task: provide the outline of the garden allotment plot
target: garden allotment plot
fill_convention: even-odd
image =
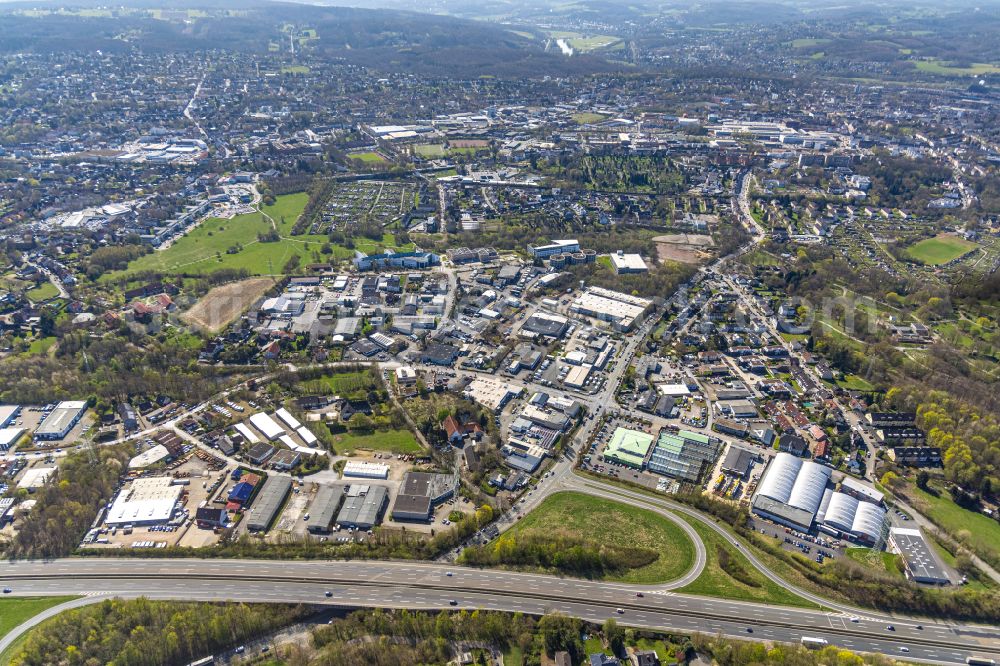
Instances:
[[[349,231],[352,225],[359,221],[375,222],[384,226],[400,219],[418,203],[418,187],[410,183],[401,182],[360,181],[347,183],[337,183],[331,196],[324,206],[321,214],[308,231],[309,234],[327,234],[332,231]]]

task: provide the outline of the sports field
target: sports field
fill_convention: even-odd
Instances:
[[[941,234],[933,238],[922,240],[906,249],[907,254],[915,260],[928,265],[939,265],[947,263],[962,256],[979,246],[975,243],[956,236],[947,234]]]

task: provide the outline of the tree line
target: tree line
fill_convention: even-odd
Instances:
[[[473,566],[510,566],[531,567],[589,578],[598,578],[653,564],[660,556],[654,549],[635,547],[622,547],[568,535],[518,535],[507,532],[491,543],[480,546],[472,546],[464,549],[458,561]]]
[[[12,666],[49,666],[59,664],[88,666],[99,664],[110,666],[168,666],[187,663],[288,625],[308,614],[306,607],[280,604],[223,604],[154,601],[141,598],[134,600],[113,599],[62,613],[29,633],[25,642],[10,662]]]

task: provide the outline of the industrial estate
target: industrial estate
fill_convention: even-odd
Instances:
[[[1000,10],[884,7],[807,8],[807,2],[603,5],[518,3],[487,9],[456,0],[423,14],[424,6],[357,9],[286,4],[92,7],[13,3],[0,12],[0,478],[0,617],[2,664],[668,664],[993,663],[1000,658],[1000,302],[1000,144],[997,137]]]

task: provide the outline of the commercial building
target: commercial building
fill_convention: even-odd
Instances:
[[[107,513],[105,523],[112,526],[129,525],[135,526],[164,524],[170,521],[179,505],[183,487],[174,483],[172,477],[150,477],[135,479],[126,485],[118,494]]]
[[[321,485],[318,490],[310,506],[310,515],[306,526],[309,533],[328,533],[341,506],[345,492],[346,486],[338,484],[339,485]]]
[[[291,490],[291,478],[273,475],[267,478],[260,490],[252,506],[247,522],[247,530],[254,532],[266,531],[270,527],[289,494]]]
[[[4,427],[0,429],[0,451],[7,451],[20,440],[25,431],[25,428],[13,427]]]
[[[24,471],[17,485],[18,489],[25,489],[32,492],[47,484],[57,471],[57,467],[37,467],[31,468]]]
[[[378,524],[386,507],[388,492],[385,487],[376,485],[367,485],[351,484],[346,492],[343,506],[338,514],[337,521],[341,526],[368,529]]]
[[[415,472],[408,472],[404,477],[398,494],[393,504],[391,514],[392,520],[403,521],[427,521],[432,517],[433,507],[454,496],[458,486],[458,479],[455,475]]]
[[[725,457],[722,462],[721,469],[724,473],[731,474],[745,479],[751,469],[756,456],[756,454],[749,450],[739,447],[730,445],[728,449]]]
[[[881,545],[884,541],[887,525],[887,513],[885,509],[873,503],[860,500],[850,495],[826,489],[815,520],[827,528],[830,528],[851,539],[869,546]]]
[[[86,411],[87,405],[86,401],[65,401],[57,404],[55,408],[44,418],[35,432],[34,439],[45,440],[56,440],[63,439],[81,419]]]
[[[907,576],[912,580],[918,583],[938,585],[949,585],[951,581],[938,557],[920,530],[911,528],[893,528],[889,531],[888,544],[891,549],[899,553],[903,560]]]
[[[262,440],[244,423],[237,423],[235,428],[239,434],[243,436],[247,443],[252,444],[258,444]]]
[[[347,461],[343,470],[343,477],[349,477],[375,479],[387,479],[389,472],[389,466],[385,464],[360,461]]]
[[[593,370],[593,365],[581,365],[572,368],[567,375],[563,382],[565,386],[572,388],[580,389],[585,385]]]
[[[831,476],[831,469],[812,461],[805,461],[784,451],[776,455],[762,478],[752,501],[752,512],[783,525],[807,532],[811,527],[818,511]]]
[[[523,389],[512,386],[508,383],[482,377],[476,377],[466,388],[463,393],[464,397],[485,406],[495,412],[499,412],[506,404],[510,400],[518,396]]]
[[[18,405],[0,405],[0,428],[7,428],[20,412],[21,407]]]
[[[549,244],[536,246],[528,245],[527,250],[530,256],[540,259],[544,259],[556,254],[572,253],[580,251],[580,246],[578,241],[574,239],[564,239],[562,240],[554,240]]]
[[[647,433],[620,427],[615,430],[603,453],[603,459],[608,462],[612,462],[628,466],[634,469],[641,469],[655,437]]]
[[[610,290],[592,286],[576,298],[570,306],[571,311],[586,316],[609,322],[618,330],[625,331],[630,330],[652,307],[652,301],[650,300]]]
[[[610,254],[610,259],[612,267],[617,274],[633,274],[644,273],[648,271],[648,267],[639,254],[626,254],[621,251]]]
[[[522,327],[522,333],[525,333],[558,339],[564,336],[569,327],[569,320],[565,317],[549,313],[535,311],[525,322]]]
[[[252,415],[249,419],[250,423],[269,441],[274,441],[284,433],[284,429],[268,415],[262,412]]]
[[[275,411],[275,416],[290,429],[294,431],[303,426],[292,414],[283,407]]]
[[[675,434],[664,428],[659,433],[648,463],[648,471],[689,482],[697,482],[708,465],[715,460],[719,453],[719,441],[703,434],[686,431],[680,431]]]

